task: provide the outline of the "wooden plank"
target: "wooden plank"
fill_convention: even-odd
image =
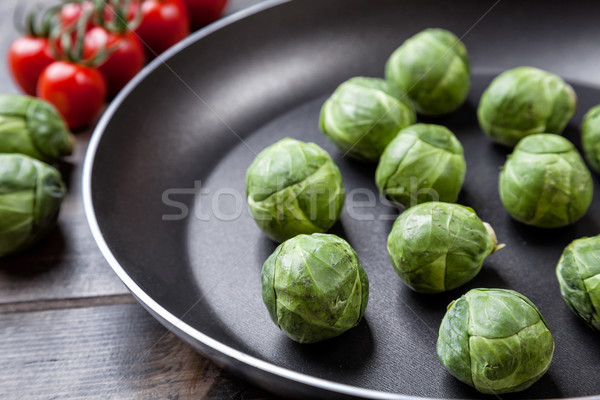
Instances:
[[[243,9],[257,4],[263,2],[262,0],[230,0],[227,5],[226,9],[225,10],[225,15],[231,14],[235,12],[239,11]]]
[[[31,301],[0,304],[0,314],[9,313],[13,313],[31,311],[36,311],[62,309],[69,308],[78,308],[103,305],[126,304],[134,304],[137,302],[131,294],[122,294],[120,295],[66,299]]]
[[[0,399],[47,399],[51,398],[70,399],[185,399],[189,398],[232,399],[275,399],[271,395],[232,376],[198,354],[189,346],[170,333],[137,304],[127,304],[21,313],[0,314],[0,352],[2,359],[0,366]]]

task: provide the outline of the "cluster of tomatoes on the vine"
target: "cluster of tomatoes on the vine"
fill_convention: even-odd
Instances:
[[[9,67],[17,84],[29,95],[37,96],[52,103],[60,112],[71,129],[84,128],[96,117],[106,98],[112,98],[144,65],[146,61],[154,57],[188,35],[190,31],[213,21],[221,16],[227,0],[70,0],[56,7],[30,12],[22,35],[11,44],[8,55]]]

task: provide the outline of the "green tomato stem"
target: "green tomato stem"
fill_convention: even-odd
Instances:
[[[23,33],[25,35],[40,38],[48,38],[54,26],[57,25],[55,21],[56,14],[60,6],[54,6],[44,10],[42,8],[39,4],[35,4],[28,12],[25,18],[25,24],[21,25],[17,21],[18,17],[16,11],[14,17],[14,24],[18,31]],[[41,15],[41,23],[37,24],[37,19],[38,15]]]

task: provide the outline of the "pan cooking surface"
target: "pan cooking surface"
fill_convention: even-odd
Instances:
[[[600,209],[593,207],[583,220],[571,227],[549,231],[531,228],[512,220],[501,205],[497,189],[498,173],[508,154],[507,149],[492,144],[478,128],[475,105],[491,77],[476,75],[469,100],[455,115],[434,121],[450,128],[464,145],[467,164],[467,174],[459,202],[474,208],[482,219],[491,223],[505,249],[487,258],[480,274],[465,286],[441,295],[425,295],[416,293],[404,286],[392,268],[386,249],[387,236],[398,212],[382,203],[378,197],[374,179],[375,165],[364,164],[347,158],[319,131],[317,124],[320,108],[327,96],[321,96],[288,112],[257,130],[218,161],[209,174],[202,178],[202,189],[197,196],[193,216],[188,220],[187,243],[191,272],[202,298],[202,307],[210,307],[232,342],[241,344],[248,353],[294,370],[299,370],[328,379],[379,390],[431,397],[478,397],[477,393],[449,376],[437,359],[435,347],[439,325],[449,303],[470,289],[478,287],[498,287],[516,290],[530,297],[546,317],[556,340],[556,352],[551,371],[526,393],[531,397],[553,397],[560,392],[569,396],[597,394],[597,381],[576,379],[582,364],[600,375],[600,348],[596,333],[579,322],[563,302],[553,271],[563,248],[575,238],[592,235],[600,231]],[[347,193],[346,206],[339,223],[330,231],[347,239],[357,251],[370,281],[370,299],[363,323],[339,337],[316,345],[299,345],[290,340],[271,322],[261,297],[260,273],[262,264],[277,245],[263,235],[253,221],[243,202],[245,171],[255,155],[247,147],[259,150],[287,136],[317,143],[329,152],[341,170]],[[576,87],[582,109],[599,97],[598,90]],[[572,124],[565,133],[572,141],[577,142],[577,128]],[[219,205],[210,215],[213,204]]]

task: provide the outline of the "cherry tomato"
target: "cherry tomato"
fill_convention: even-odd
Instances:
[[[141,7],[142,19],[140,24],[135,31],[145,48],[149,58],[153,58],[185,37],[189,34],[189,23],[187,11],[181,0],[145,0],[140,4],[137,2],[132,3],[132,7]]]
[[[64,61],[55,61],[43,70],[38,81],[37,92],[38,97],[48,101],[56,107],[64,118],[71,129],[86,127],[95,117],[101,109],[106,95],[106,83],[101,73],[95,69]]]
[[[16,82],[25,93],[35,96],[37,83],[42,70],[54,61],[48,43],[48,39],[43,37],[25,36],[20,36],[10,45],[8,53],[8,60],[9,68]]]
[[[63,4],[60,9],[60,21],[62,26],[71,26],[77,22],[85,11],[90,11],[94,8],[93,1],[81,1],[79,2],[71,2]],[[87,24],[90,29],[93,25],[91,21]]]
[[[97,67],[104,77],[107,83],[108,95],[111,97],[117,94],[129,81],[134,76],[141,70],[144,65],[145,59],[143,47],[133,32],[121,34],[109,32],[105,29],[101,27],[94,27],[87,32],[84,39],[84,58],[87,59],[95,55],[104,48],[107,49],[114,47],[115,49],[102,64]]]
[[[223,11],[227,3],[227,0],[184,0],[189,16],[191,29],[196,30],[218,19],[223,15]]]

